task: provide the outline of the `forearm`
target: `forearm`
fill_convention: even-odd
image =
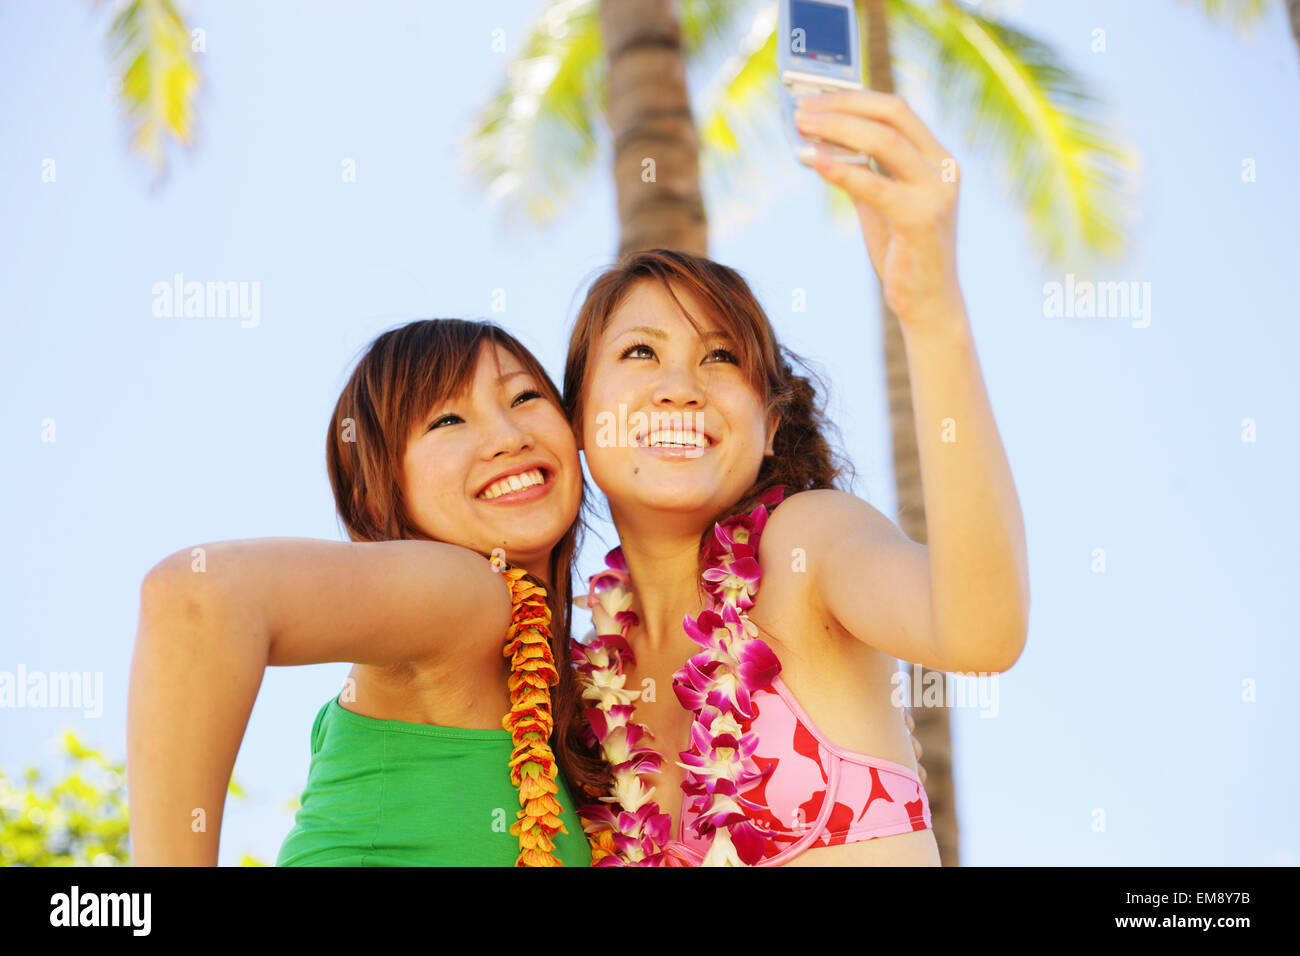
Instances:
[[[951,656],[972,663],[971,670],[996,671],[1011,666],[1023,648],[1027,629],[1029,594],[1025,531],[1016,489],[987,394],[964,306],[957,300],[945,320],[916,322],[911,331],[903,324],[909,366],[922,477],[930,567],[933,622],[936,636]]]
[[[225,798],[234,763],[267,664],[269,642],[259,613],[230,598],[218,576],[179,568],[173,563],[169,568],[152,572],[142,588],[140,621],[132,664],[128,716],[128,752],[127,765],[133,862],[137,865],[216,865]]]

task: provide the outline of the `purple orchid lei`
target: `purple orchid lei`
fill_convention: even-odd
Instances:
[[[706,548],[704,582],[709,604],[696,618],[684,618],[684,631],[702,648],[674,676],[674,690],[681,704],[693,713],[690,749],[679,754],[678,764],[688,771],[681,787],[698,816],[692,825],[700,839],[712,839],[702,866],[752,865],[762,858],[764,837],[743,812],[764,808],[740,794],[765,776],[752,758],[758,744],[757,733],[743,733],[741,725],[755,717],[750,697],[756,690],[769,690],[781,667],[775,655],[761,639],[746,612],[753,604],[762,577],[757,555],[769,508],[782,500],[786,489],[778,485],[763,493],[755,509],[717,524]],[[669,862],[665,849],[671,838],[671,816],[660,811],[642,777],[660,771],[662,756],[642,742],[652,735],[644,725],[632,721],[640,691],[626,689],[624,668],[636,663],[626,633],[639,620],[632,610],[631,578],[619,547],[608,553],[605,570],[589,578],[588,602],[597,637],[588,644],[573,640],[572,651],[584,697],[595,704],[586,711],[593,744],[599,744],[613,771],[613,785],[600,804],[579,808],[597,865],[664,865]]]

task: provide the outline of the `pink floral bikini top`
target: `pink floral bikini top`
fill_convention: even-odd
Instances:
[[[598,636],[592,642],[573,642],[573,655],[585,699],[597,701],[586,713],[593,736],[613,769],[614,785],[602,803],[580,808],[596,865],[780,865],[806,849],[861,841],[930,828],[931,816],[926,792],[915,772],[902,764],[845,750],[826,739],[779,676],[781,664],[743,612],[753,605],[761,574],[756,555],[768,508],[783,499],[780,485],[764,494],[755,510],[720,523],[706,553],[705,585],[711,596],[710,608],[684,622],[686,631],[703,649],[676,674],[673,687],[681,704],[694,713],[690,748],[678,755],[687,770],[677,832],[671,835],[671,819],[651,798],[642,778],[660,768],[662,756],[643,743],[650,731],[633,720],[638,692],[625,690],[624,664],[633,661],[626,630],[636,621],[626,563],[617,547],[606,557],[607,570],[591,577],[588,599]]]
[[[762,859],[755,865],[780,865],[808,848],[845,844],[931,828],[931,815],[926,791],[914,771],[898,763],[848,751],[831,743],[817,728],[779,676],[770,691],[759,690],[750,697],[757,716],[741,725],[744,732],[756,732],[759,745],[752,758],[761,770],[770,772],[741,794],[763,809],[746,808],[746,816],[764,835]],[[676,838],[665,850],[691,865],[699,865],[708,846],[691,828],[701,815],[688,809],[689,800],[684,798]]]

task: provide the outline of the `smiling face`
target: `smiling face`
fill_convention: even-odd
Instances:
[[[417,421],[409,436],[403,463],[402,489],[411,518],[430,537],[485,553],[502,547],[509,562],[520,566],[542,562],[577,518],[581,492],[581,474],[574,437],[560,408],[547,398],[547,386],[530,374],[509,350],[487,343],[479,351],[472,381],[464,394],[443,400]]]
[[[615,519],[635,508],[699,515],[702,523],[739,500],[757,478],[764,455],[771,454],[776,418],[765,416],[763,402],[738,363],[738,348],[703,304],[679,283],[672,290],[699,326],[699,332],[659,281],[643,280],[635,285],[611,315],[603,332],[596,340],[582,395],[582,444],[593,479],[608,498]]]

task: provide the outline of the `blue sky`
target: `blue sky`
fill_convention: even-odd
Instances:
[[[65,727],[117,758],[124,756],[128,680],[141,577],[166,554],[207,541],[275,535],[342,539],[323,465],[326,420],[358,349],[391,325],[431,316],[492,317],[518,333],[558,379],[568,329],[587,282],[615,251],[613,196],[604,153],[563,218],[543,227],[509,223],[463,175],[457,142],[542,6],[535,2],[460,4],[449,21],[427,3],[195,3],[191,21],[206,30],[200,148],[179,156],[164,187],[151,190],[143,162],[130,154],[111,93],[105,17],[85,4],[0,4],[0,285],[5,346],[1,351],[4,549],[0,549],[0,670],[103,672],[103,712],[0,707],[0,768],[60,767],[54,742]],[[1120,262],[1047,265],[1034,247],[996,159],[969,148],[921,84],[899,89],[964,169],[958,236],[961,278],[984,372],[1026,516],[1033,602],[1028,649],[997,682],[997,716],[955,707],[952,719],[964,864],[1297,864],[1300,826],[1283,808],[1300,785],[1294,740],[1300,706],[1286,683],[1299,664],[1292,602],[1300,408],[1292,366],[1300,344],[1297,254],[1300,61],[1279,1],[1248,38],[1172,0],[1003,3],[1011,22],[1051,43],[1109,105],[1108,124],[1140,157],[1129,246]],[[894,513],[875,283],[860,237],[829,218],[824,188],[779,146],[754,159],[752,176],[727,198],[710,191],[714,256],[748,276],[786,343],[821,366],[863,498]],[[341,664],[268,671],[235,770],[250,796],[229,801],[220,860],[273,859],[307,772],[310,722],[347,673]],[[174,277],[260,282],[260,322],[154,317],[152,286]],[[1075,278],[1150,283],[1151,319],[1045,317],[1044,286]],[[582,571],[593,571],[612,538],[606,525],[590,536]],[[341,183],[342,159],[356,160],[357,182]],[[493,29],[505,30],[507,54],[491,51]],[[1256,182],[1242,182],[1242,159],[1255,160]],[[1091,50],[1095,28],[1106,30],[1106,53]],[[807,312],[792,311],[794,289],[806,292]],[[46,158],[55,159],[56,182],[41,179]],[[492,312],[494,290],[505,290],[505,312]]]

